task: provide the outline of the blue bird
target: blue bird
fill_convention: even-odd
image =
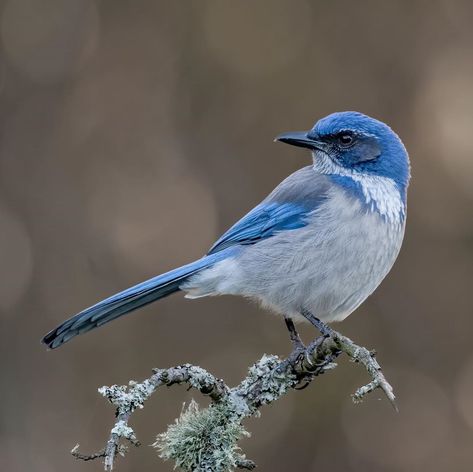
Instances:
[[[134,310],[180,290],[189,298],[227,294],[238,295],[259,301],[264,306],[284,316],[290,329],[294,320],[315,317],[324,323],[341,321],[353,312],[377,287],[390,270],[400,250],[405,229],[407,196],[410,168],[408,154],[399,137],[384,123],[357,112],[338,112],[319,120],[310,131],[281,134],[275,140],[312,150],[313,164],[295,172],[278,185],[266,198],[218,239],[205,256],[200,259],[127,289],[100,302],[70,318],[45,336],[43,342],[54,350],[77,335],[87,332]]]

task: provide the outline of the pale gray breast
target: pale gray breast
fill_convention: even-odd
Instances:
[[[233,272],[232,292],[242,294],[259,299],[266,305],[281,313],[294,315],[303,307],[310,310],[317,316],[326,321],[337,321],[345,318],[372,293],[392,267],[401,245],[405,224],[388,222],[375,212],[367,211],[356,198],[351,197],[341,190],[333,187],[328,198],[313,214],[309,225],[297,230],[284,232],[258,244],[248,247],[238,260],[238,270]]]

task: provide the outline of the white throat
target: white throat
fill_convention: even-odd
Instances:
[[[316,172],[323,174],[349,177],[360,185],[365,201],[372,212],[376,211],[389,222],[395,224],[399,224],[404,220],[405,214],[405,206],[402,200],[400,192],[394,180],[388,177],[378,176],[361,173],[338,165],[324,153],[320,152],[314,152],[313,155],[314,160],[313,167]]]

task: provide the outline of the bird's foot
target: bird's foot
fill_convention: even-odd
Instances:
[[[329,326],[324,323],[310,312],[304,309],[300,311],[302,312],[301,313],[311,324],[317,328],[324,337],[330,337],[334,332]]]

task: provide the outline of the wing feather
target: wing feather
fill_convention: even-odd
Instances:
[[[295,230],[308,225],[308,216],[326,199],[329,186],[326,176],[315,173],[312,167],[306,167],[296,172],[283,181],[262,203],[257,206],[222,235],[209,250],[208,255],[213,254],[231,246],[254,244],[261,240],[269,238],[282,231]]]
[[[301,228],[307,224],[306,217],[308,213],[306,209],[298,205],[284,203],[280,204],[275,202],[270,204],[261,204],[256,207],[227,231],[222,237],[217,240],[208,253],[213,254],[233,245],[244,245],[253,244],[261,240],[272,236],[279,231]]]

